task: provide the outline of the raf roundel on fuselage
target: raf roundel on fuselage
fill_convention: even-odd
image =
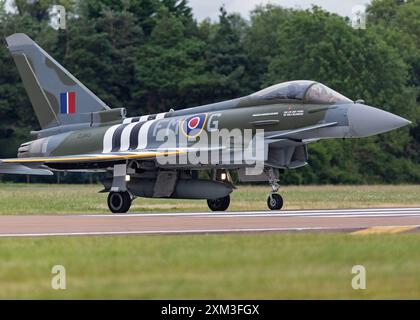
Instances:
[[[281,83],[267,88],[252,94],[251,97],[257,100],[287,102],[297,102],[311,104],[329,104],[350,103],[354,102],[343,95],[320,83],[312,81],[302,80],[297,81],[293,81]]]

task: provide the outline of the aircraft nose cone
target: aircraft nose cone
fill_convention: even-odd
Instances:
[[[386,132],[411,124],[412,123],[408,120],[393,114],[373,107],[363,105],[359,105],[350,106],[348,113],[348,117],[350,128],[350,134],[354,137],[366,137]]]

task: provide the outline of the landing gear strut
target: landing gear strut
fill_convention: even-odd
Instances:
[[[272,191],[269,196],[267,200],[267,204],[270,210],[281,210],[283,206],[283,200],[282,196],[277,193],[279,189],[278,178],[275,173],[273,168],[268,168],[267,173],[269,179],[269,183],[272,187]]]
[[[110,192],[108,196],[108,206],[111,212],[114,213],[126,213],[130,209],[132,201],[131,196],[129,192],[125,191],[126,192]]]
[[[113,179],[112,184],[108,198],[107,202],[109,208],[112,213],[127,213],[131,206],[132,200],[131,194],[127,191],[127,163],[123,164],[118,164],[114,165],[113,172]]]
[[[227,196],[222,198],[214,199],[208,199],[207,202],[209,208],[213,211],[226,211],[228,208],[230,204],[230,197],[229,195]]]

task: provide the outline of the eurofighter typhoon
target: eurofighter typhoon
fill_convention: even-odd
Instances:
[[[410,121],[379,109],[364,105],[363,101],[353,101],[322,84],[314,81],[294,81],[278,84],[247,96],[227,101],[181,110],[170,110],[164,113],[127,117],[124,108],[114,109],[110,108],[25,34],[12,34],[6,40],[42,130],[32,132],[34,140],[21,144],[16,159],[0,159],[0,173],[32,175],[52,175],[54,171],[87,172],[106,172],[103,192],[108,192],[108,207],[114,213],[123,213],[128,211],[133,200],[138,197],[158,198],[205,199],[212,211],[225,211],[230,203],[230,193],[235,189],[229,172],[237,171],[239,179],[246,182],[266,181],[272,188],[267,200],[268,207],[272,210],[281,210],[284,201],[278,193],[279,169],[295,169],[306,165],[308,160],[307,144],[324,139],[366,137],[382,133],[408,125]]]

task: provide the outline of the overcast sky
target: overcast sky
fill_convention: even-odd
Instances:
[[[310,8],[312,4],[318,5],[329,11],[345,16],[351,16],[353,8],[358,5],[367,5],[371,0],[188,0],[191,7],[192,7],[195,18],[200,21],[208,17],[213,20],[217,20],[219,13],[219,8],[224,4],[228,13],[237,12],[239,13],[244,17],[248,18],[250,13],[257,5],[269,3],[294,8],[304,8],[302,9]],[[10,8],[10,0],[5,1],[9,10]]]
[[[224,3],[226,8],[229,13],[236,12],[247,18],[249,17],[249,12],[253,10],[257,5],[269,3],[286,7],[297,8],[304,8],[302,9],[310,8],[312,4],[318,5],[329,11],[345,16],[351,16],[353,7],[357,5],[367,5],[371,0],[189,0],[190,6],[193,8],[194,16],[200,21],[208,17],[215,21],[219,14],[219,9]]]

